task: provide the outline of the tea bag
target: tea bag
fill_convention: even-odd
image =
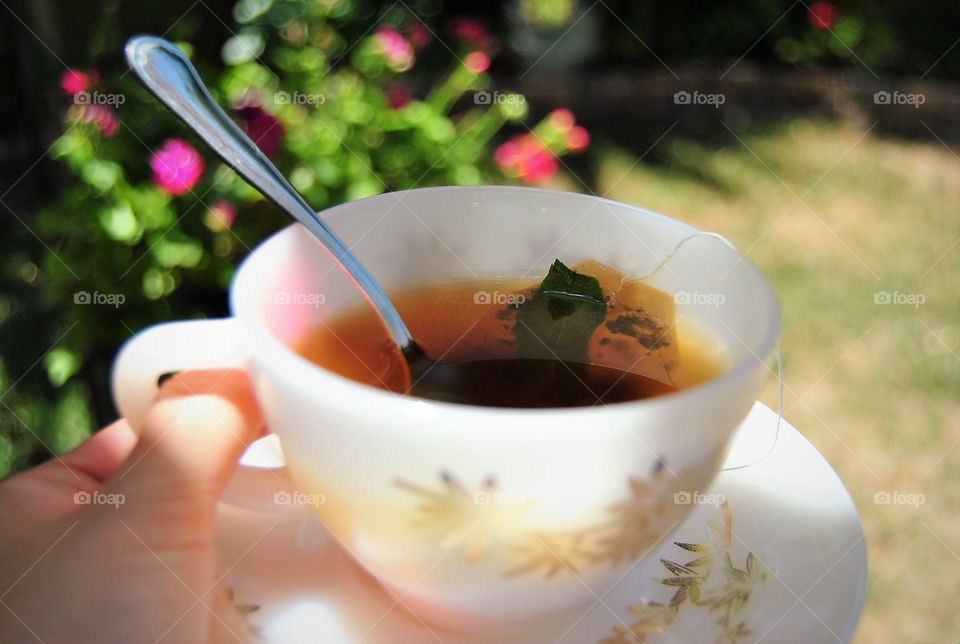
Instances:
[[[591,342],[590,357],[592,362],[636,373],[668,383],[672,382],[671,372],[679,363],[675,302],[673,296],[652,286],[641,279],[627,279],[625,274],[596,260],[587,259],[571,267],[576,272],[596,277],[607,297],[608,307],[605,321],[597,330]]]

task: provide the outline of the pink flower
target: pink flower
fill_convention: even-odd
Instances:
[[[397,71],[404,71],[412,67],[414,60],[414,53],[412,45],[398,32],[394,29],[389,27],[380,28],[374,36],[374,40],[385,56],[391,68]]]
[[[839,14],[837,6],[829,2],[823,1],[811,3],[808,14],[808,19],[812,27],[816,29],[829,29],[836,25]]]
[[[495,47],[496,41],[484,25],[479,21],[475,19],[466,17],[459,17],[452,20],[450,26],[450,30],[453,36],[474,48],[489,51]]]
[[[219,200],[210,206],[206,214],[205,221],[206,225],[212,230],[216,232],[223,231],[229,229],[236,218],[236,209],[232,204],[224,200]]]
[[[566,134],[565,142],[568,148],[573,152],[581,152],[589,146],[590,138],[588,131],[584,128],[580,126],[574,126]]]
[[[79,110],[78,120],[85,123],[94,124],[102,136],[109,138],[115,135],[119,128],[119,122],[110,106],[97,104],[91,105],[86,104],[76,106]]]
[[[87,91],[97,83],[99,79],[99,75],[96,70],[92,70],[85,72],[71,69],[64,72],[60,79],[60,85],[64,92],[69,95],[73,95]]]
[[[410,103],[412,99],[410,92],[404,88],[396,85],[386,87],[385,92],[388,102],[392,109],[399,109],[404,107]]]
[[[488,55],[480,51],[474,51],[467,55],[464,60],[464,65],[466,69],[474,74],[480,74],[484,72],[489,68],[490,60]]]
[[[569,131],[573,127],[575,120],[573,113],[569,109],[561,108],[552,111],[547,118],[549,124],[552,128],[561,133]]]
[[[502,171],[508,176],[517,177],[525,182],[532,183],[542,182],[556,175],[558,168],[557,160],[545,146],[533,136],[528,134],[521,134],[500,145],[495,153],[495,161]]]
[[[249,102],[238,107],[236,113],[242,127],[247,134],[267,156],[273,156],[280,148],[285,132],[284,128],[277,118],[264,110],[261,106],[253,102]]]
[[[407,36],[412,44],[417,48],[421,48],[426,46],[432,42],[433,36],[431,32],[423,22],[416,22],[407,29]]]
[[[182,139],[168,139],[160,150],[154,153],[150,163],[156,185],[172,195],[181,195],[191,190],[203,173],[205,165],[203,159],[194,147]]]

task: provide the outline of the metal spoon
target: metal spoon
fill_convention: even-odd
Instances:
[[[129,65],[149,91],[210,146],[211,150],[249,183],[317,237],[341,270],[357,287],[382,320],[405,362],[404,390],[408,390],[437,364],[428,357],[417,343],[379,283],[337,235],[323,222],[312,208],[258,147],[218,105],[184,53],[172,43],[156,36],[142,35],[131,38],[124,48]]]

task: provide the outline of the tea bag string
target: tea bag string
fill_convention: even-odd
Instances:
[[[657,265],[652,271],[644,275],[636,276],[631,276],[631,279],[647,279],[657,274],[673,257],[681,248],[684,245],[691,240],[703,237],[707,237],[716,239],[722,242],[735,252],[739,253],[736,248],[726,237],[714,232],[701,231],[680,240],[670,251]]]
[[[773,439],[768,450],[761,456],[752,462],[722,468],[722,471],[733,471],[747,468],[758,464],[767,458],[775,449],[779,440],[784,407],[784,395],[785,385],[782,353],[779,346],[774,349],[778,375],[778,404],[777,419]],[[740,254],[732,242],[725,237],[717,233],[705,231],[701,231],[680,240],[674,247],[657,265],[652,271],[645,275],[640,276],[636,279],[647,279],[657,274],[688,241],[703,237],[709,237],[719,240],[739,255]]]
[[[778,373],[778,410],[773,439],[767,451],[753,462],[735,465],[728,467],[723,467],[721,471],[734,471],[754,466],[760,463],[770,456],[775,449],[779,440],[784,407],[784,389],[785,389],[782,353],[779,344],[775,349],[775,356]]]

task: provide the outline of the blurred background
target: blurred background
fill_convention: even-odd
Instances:
[[[108,392],[108,368],[119,344],[152,321],[225,315],[225,288],[239,260],[286,220],[220,163],[139,87],[122,63],[122,45],[135,32],[162,34],[189,53],[218,98],[317,208],[392,190],[443,184],[515,183],[595,194],[657,210],[728,237],[775,283],[785,313],[786,417],[826,455],[850,489],[862,515],[872,577],[857,642],[946,642],[960,639],[955,601],[960,575],[960,219],[960,5],[946,0],[920,3],[786,0],[635,2],[608,0],[510,0],[502,2],[315,0],[167,0],[161,3],[79,0],[3,0],[0,11],[0,218],[0,477],[69,449],[116,416]],[[762,400],[776,407],[773,376]]]

